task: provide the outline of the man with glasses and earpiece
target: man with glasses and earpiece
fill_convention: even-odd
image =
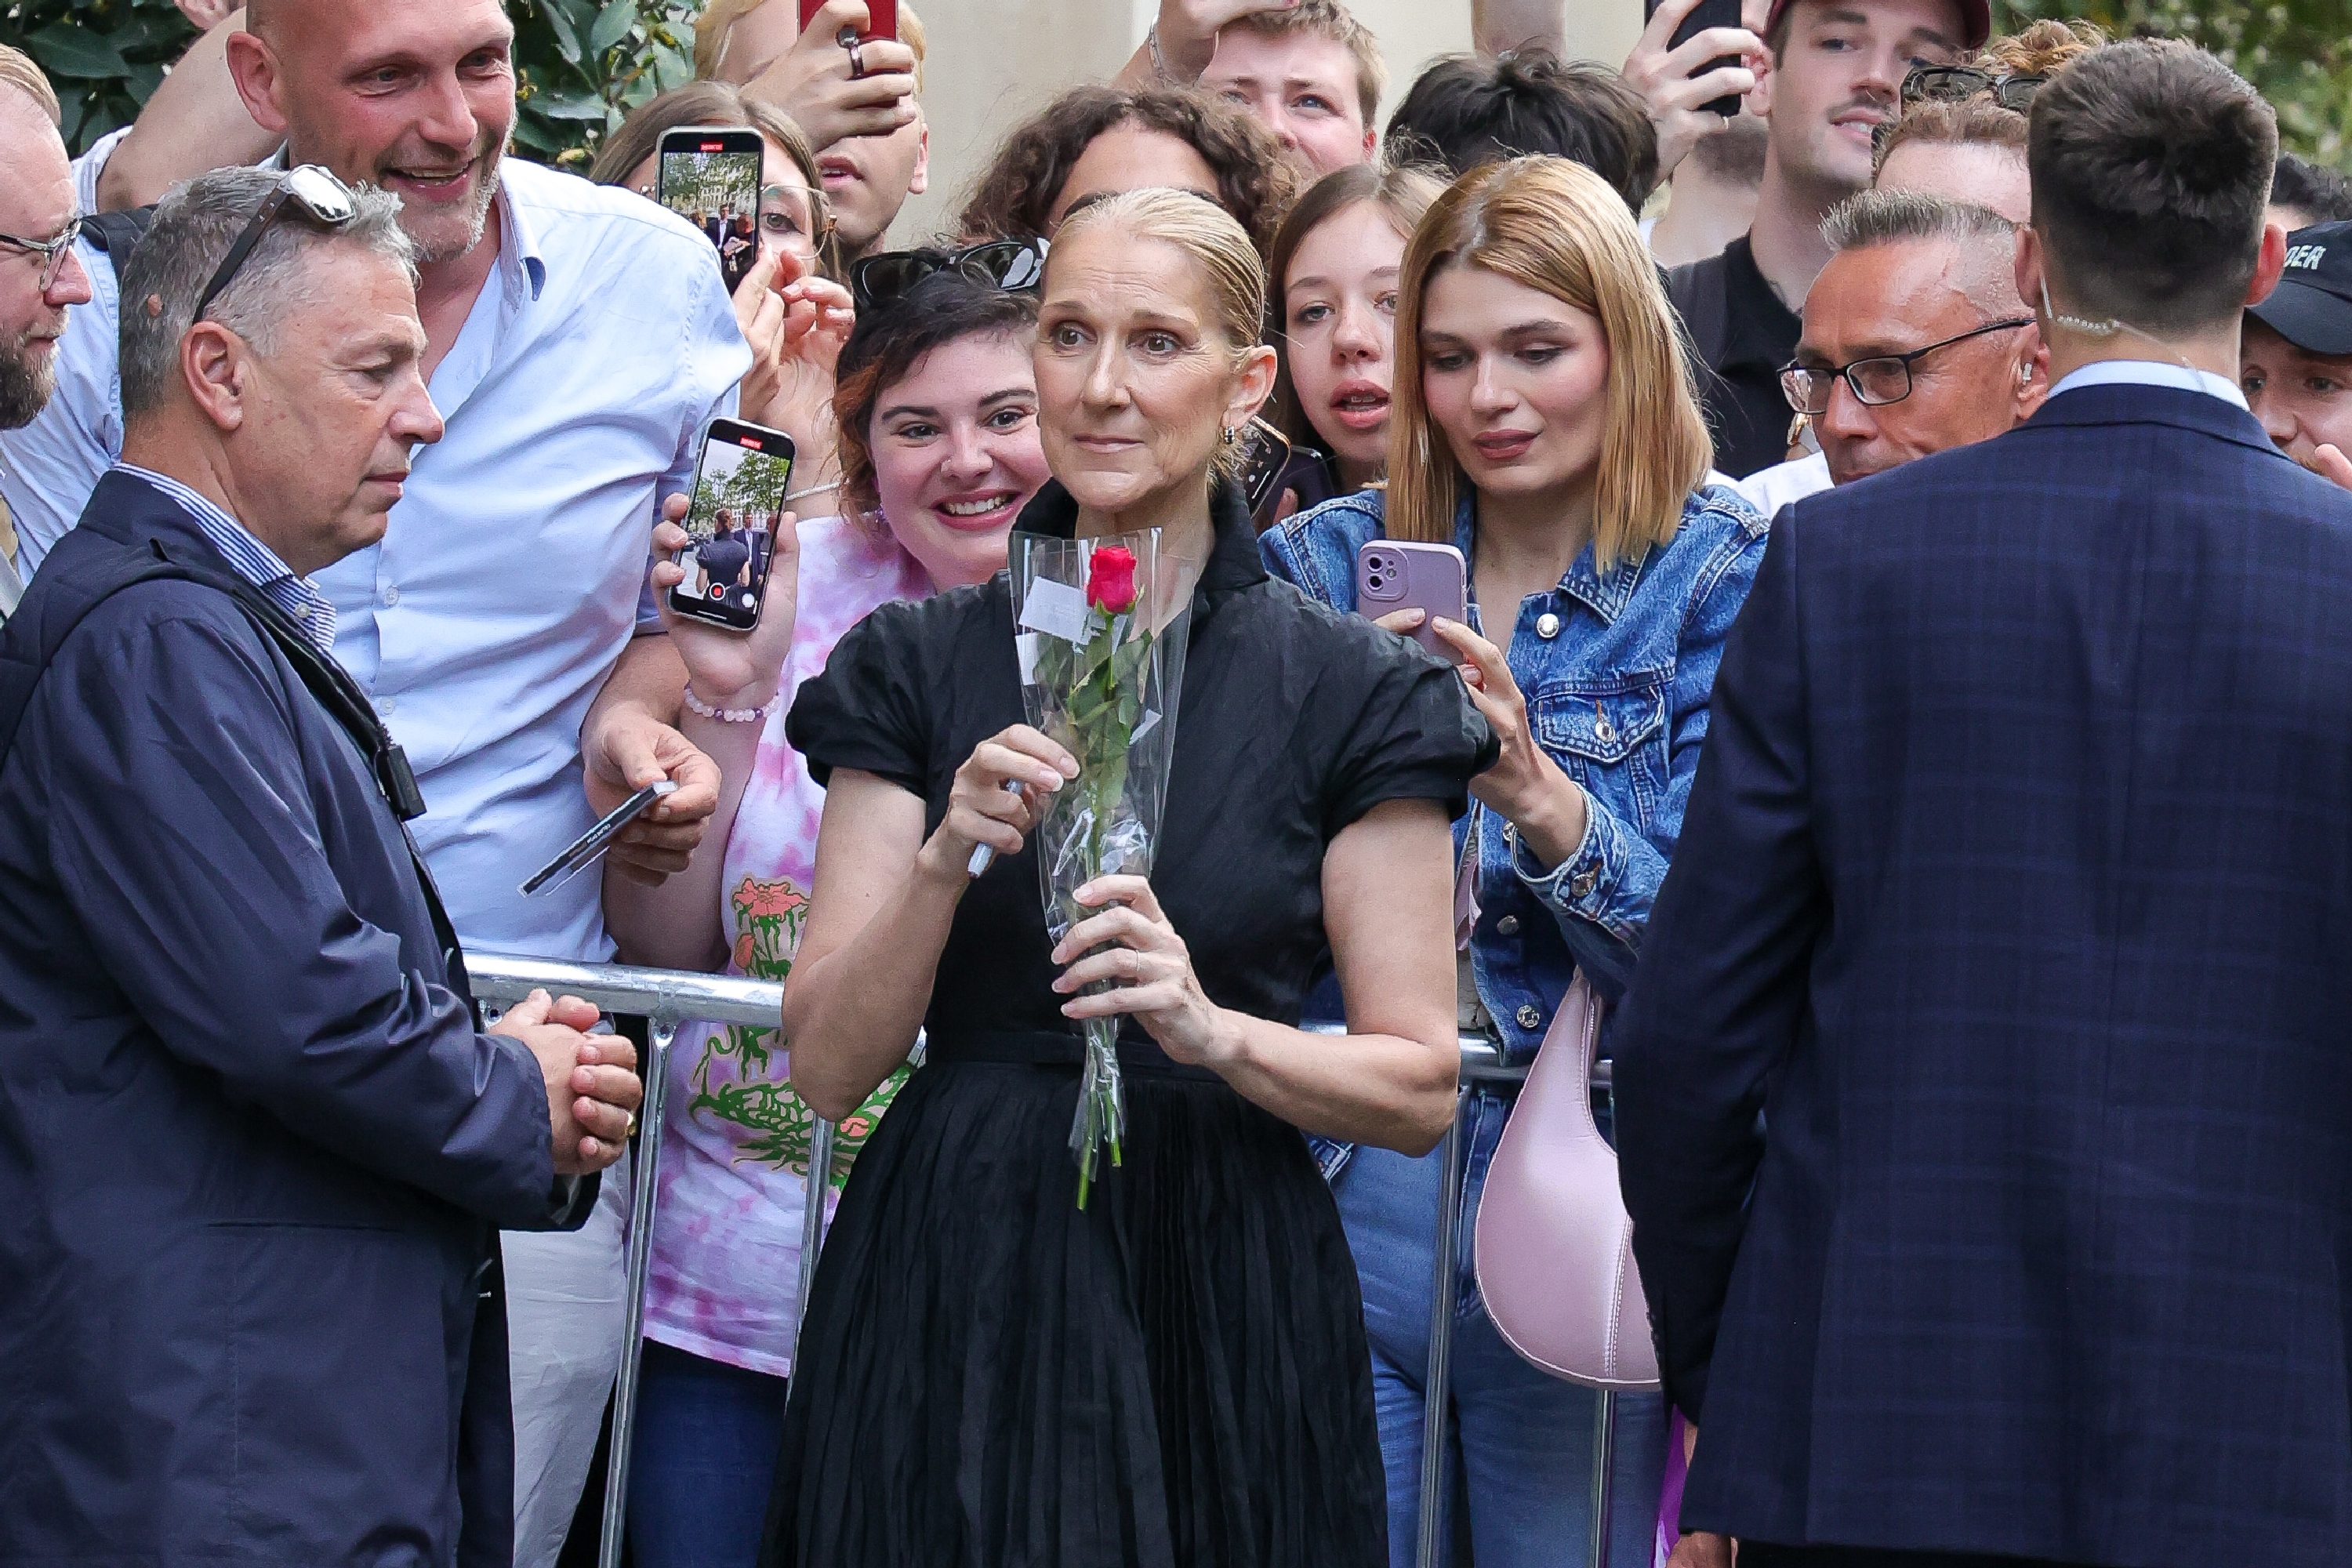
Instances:
[[[1767,516],[1790,502],[1937,452],[2000,435],[2031,416],[2047,394],[2046,351],[2013,282],[2014,226],[1987,207],[1911,191],[1873,190],[1840,205],[1822,226],[1834,252],[1808,294],[1798,353],[1779,376],[1789,407],[1811,419],[1820,453],[1753,474],[1735,486]]]
[[[58,130],[60,106],[39,67],[19,51],[0,45],[0,430],[20,429],[42,412],[55,392],[57,350],[70,308],[91,300],[91,279],[72,251],[81,227],[74,176]],[[23,587],[13,558],[13,533],[6,552],[0,552],[0,625],[15,613]]]

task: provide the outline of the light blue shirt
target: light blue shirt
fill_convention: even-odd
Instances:
[[[2186,365],[2152,361],[2126,359],[2097,362],[2081,367],[2061,379],[2049,394],[2053,398],[2079,388],[2117,384],[2154,385],[2206,394],[2246,410],[2249,406],[2241,388],[2226,377]]]
[[[499,263],[429,385],[448,429],[440,444],[420,448],[383,541],[315,574],[338,616],[334,654],[373,700],[415,770],[429,812],[412,825],[460,934],[470,946],[593,962],[610,956],[593,876],[525,900],[518,885],[593,823],[583,792],[578,734],[592,700],[635,631],[658,626],[642,593],[660,500],[689,489],[703,425],[736,409],[736,384],[751,362],[706,237],[638,195],[509,157],[502,163]],[[37,424],[5,437],[8,494],[31,569],[71,524],[121,446],[112,268],[92,268],[97,300],[74,310],[59,348],[59,393]]]
[[[118,463],[116,470],[138,477],[179,503],[238,577],[259,590],[302,629],[309,640],[323,653],[333,653],[337,611],[310,579],[296,575],[289,566],[233,516],[205,496],[176,479],[129,463]]]

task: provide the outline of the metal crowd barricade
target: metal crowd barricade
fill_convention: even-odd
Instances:
[[[625,1258],[624,1349],[614,1389],[598,1568],[619,1568],[639,1384],[645,1299],[657,1196],[663,1118],[668,1088],[671,1048],[678,1027],[691,1021],[772,1029],[780,1026],[782,988],[779,983],[686,972],[578,963],[483,952],[466,955],[472,990],[488,1013],[521,1001],[534,989],[576,996],[609,1014],[646,1019],[650,1047],[641,1066],[645,1090],[632,1176],[631,1210]],[[794,1332],[815,1261],[806,1238],[821,1236],[833,1141],[833,1126],[820,1122],[812,1146],[803,1226],[803,1290],[795,1307]]]
[[[647,1020],[650,1049],[641,1064],[645,1092],[632,1178],[631,1210],[625,1259],[624,1351],[614,1386],[598,1568],[619,1568],[641,1368],[641,1343],[671,1052],[677,1029],[690,1021],[772,1029],[781,1024],[782,984],[688,972],[582,963],[478,952],[465,960],[475,995],[490,1019],[536,989],[581,998],[608,1014]],[[1467,1034],[1460,1038],[1461,1071],[1454,1117],[1442,1146],[1444,1166],[1439,1210],[1425,1399],[1418,1551],[1419,1568],[1433,1568],[1439,1559],[1445,1467],[1444,1433],[1454,1321],[1457,1307],[1458,1219],[1465,1178],[1465,1117],[1476,1085],[1524,1080],[1527,1068],[1504,1066],[1492,1041]],[[824,1241],[825,1203],[835,1131],[831,1122],[818,1121],[812,1140],[803,1214],[799,1289],[793,1314],[795,1342]],[[1602,1391],[1596,1418],[1592,1565],[1606,1562],[1613,1447],[1614,1394]],[[1609,1064],[1596,1068],[1595,1088],[1607,1090]]]

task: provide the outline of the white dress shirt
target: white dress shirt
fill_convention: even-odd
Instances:
[[[2098,361],[2080,367],[2060,380],[2048,395],[2055,397],[2075,389],[2100,385],[2128,384],[2161,386],[2209,395],[2244,410],[2250,406],[2239,384],[2217,374],[2181,364],[2135,359]]]
[[[337,613],[336,656],[376,704],[415,770],[429,808],[413,826],[462,938],[471,947],[596,962],[610,956],[593,875],[525,900],[518,885],[593,823],[583,790],[579,732],[589,704],[635,629],[657,625],[641,595],[659,500],[689,488],[702,427],[713,415],[731,415],[751,357],[704,236],[640,196],[510,157],[500,167],[499,263],[429,385],[447,432],[437,446],[421,448],[383,542],[315,574]],[[29,573],[68,527],[121,448],[114,272],[102,257],[92,268],[93,302],[72,310],[58,353],[58,392],[36,425],[4,437],[6,490]]]

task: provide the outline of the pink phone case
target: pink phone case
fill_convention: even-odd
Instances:
[[[1357,590],[1359,613],[1376,620],[1401,610],[1418,607],[1430,616],[1467,623],[1466,564],[1461,552],[1453,545],[1385,540],[1368,541],[1357,552]],[[1437,637],[1428,619],[1412,635],[1422,646],[1450,660],[1457,657],[1453,647]]]

